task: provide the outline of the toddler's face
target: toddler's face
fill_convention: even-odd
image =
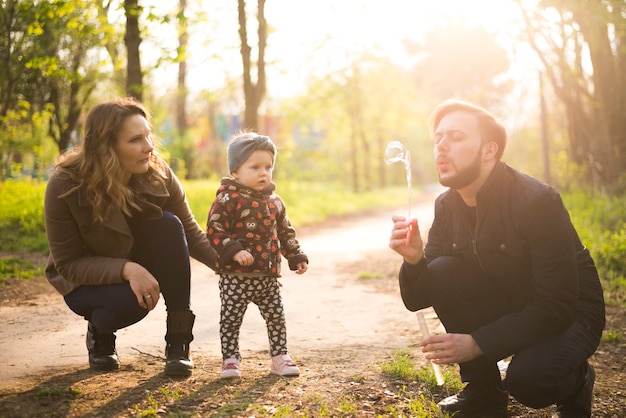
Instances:
[[[271,152],[263,150],[255,150],[246,161],[239,166],[232,174],[235,179],[241,184],[249,188],[259,191],[263,189],[269,185],[272,179],[274,164],[273,154]]]

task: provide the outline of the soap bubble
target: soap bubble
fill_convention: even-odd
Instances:
[[[412,194],[411,189],[411,178],[410,155],[409,150],[399,141],[392,141],[387,146],[385,150],[385,162],[390,165],[394,163],[401,162],[405,165],[408,191],[408,215],[407,220],[411,219],[411,198]]]

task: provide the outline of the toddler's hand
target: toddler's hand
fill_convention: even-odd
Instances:
[[[307,262],[301,262],[297,264],[297,267],[296,274],[302,274],[306,272],[308,268],[308,266]]]
[[[233,260],[243,266],[249,266],[253,264],[254,258],[249,252],[245,250],[242,250],[238,252],[233,256]]]

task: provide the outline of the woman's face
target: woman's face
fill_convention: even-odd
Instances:
[[[125,173],[125,179],[127,183],[133,174],[141,174],[147,172],[149,168],[149,158],[154,148],[151,137],[151,133],[149,125],[146,119],[142,115],[136,114],[125,119],[115,141],[114,148],[121,166]]]

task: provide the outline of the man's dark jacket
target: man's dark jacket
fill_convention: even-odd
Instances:
[[[510,313],[475,330],[471,334],[487,358],[498,361],[534,343],[564,331],[576,320],[585,322],[596,332],[601,332],[605,323],[605,310],[602,289],[596,268],[587,248],[583,246],[558,193],[550,187],[499,162],[477,195],[476,222],[475,228],[467,216],[467,207],[458,192],[449,190],[438,197],[435,203],[435,217],[429,233],[424,259],[415,265],[404,262],[400,274],[400,289],[403,300],[408,310],[415,311],[432,305],[424,285],[428,280],[427,264],[439,256],[453,256],[458,257],[480,268],[493,283],[493,296],[507,298],[511,307]]]

